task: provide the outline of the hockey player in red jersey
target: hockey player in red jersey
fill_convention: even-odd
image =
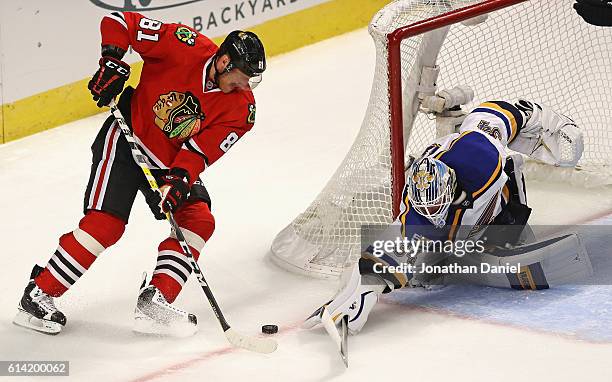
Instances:
[[[206,37],[183,25],[157,21],[132,12],[114,12],[101,20],[102,52],[98,69],[88,86],[99,108],[104,106],[121,93],[130,73],[130,66],[121,59],[130,46],[145,60],[137,89],[127,87],[117,103],[160,185],[160,192],[151,191],[141,170],[132,158],[129,146],[112,115],[106,120],[92,146],[93,158],[90,176],[84,199],[84,215],[76,229],[61,236],[57,249],[44,268],[36,264],[19,305],[16,324],[47,333],[58,333],[66,323],[66,317],[54,306],[54,298],[62,295],[85,273],[104,250],[117,242],[122,235],[138,190],[142,191],[156,219],[165,219],[165,211],[171,210],[187,241],[196,260],[214,230],[215,222],[210,209],[211,200],[198,175],[229,150],[254,125],[256,108],[251,89],[258,84],[266,67],[264,47],[253,32],[233,31],[219,47]],[[173,233],[159,244],[157,262],[150,283],[144,282],[137,302],[136,318],[138,330],[145,331],[152,327],[163,329],[175,321],[196,329],[196,317],[171,306],[191,273],[191,267]]]

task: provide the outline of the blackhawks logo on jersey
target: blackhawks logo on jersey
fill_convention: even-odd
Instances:
[[[175,91],[160,95],[158,100],[153,107],[155,115],[155,123],[170,139],[177,138],[183,140],[188,138],[198,133],[202,127],[202,122],[205,118],[199,100],[190,92],[183,93]]]
[[[195,44],[195,38],[197,37],[197,33],[184,26],[181,26],[176,29],[175,34],[178,40],[190,46],[194,46]]]

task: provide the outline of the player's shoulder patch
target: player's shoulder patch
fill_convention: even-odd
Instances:
[[[178,26],[175,31],[175,35],[179,41],[189,46],[194,46],[196,41],[197,33],[194,31],[185,26]]]
[[[483,103],[482,103],[471,112],[474,113],[483,113],[492,115],[500,119],[504,124],[506,129],[507,141],[510,142],[517,134],[524,121],[523,117],[520,111],[516,106],[504,101],[488,101]],[[488,131],[487,133],[491,135]]]
[[[478,123],[476,127],[478,129],[498,140],[502,141],[502,134],[498,126],[492,125],[491,126],[491,122],[483,119],[481,119]]]
[[[256,109],[256,105],[252,103],[250,103],[249,102],[248,107],[247,124],[253,124],[255,123]]]

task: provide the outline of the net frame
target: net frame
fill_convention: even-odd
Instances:
[[[369,29],[376,45],[377,55],[376,71],[366,115],[359,134],[345,159],[312,205],[279,234],[272,245],[271,258],[273,262],[286,269],[312,277],[335,278],[358,259],[360,244],[356,224],[389,224],[399,212],[404,182],[405,153],[415,149],[411,135],[415,132],[413,126],[422,127],[416,113],[412,116],[404,110],[411,101],[406,95],[406,90],[419,84],[407,83],[406,67],[402,68],[403,51],[402,44],[407,41],[418,47],[417,57],[422,53],[421,48],[427,45],[430,35],[442,45],[449,27],[475,18],[525,3],[535,3],[532,7],[538,7],[538,1],[518,0],[398,0],[384,7],[374,18],[370,24]],[[353,175],[362,183],[363,173],[352,167],[356,147],[367,145],[365,129],[376,123],[387,124],[388,134],[380,139],[389,140],[377,148],[390,159],[376,164],[375,171],[388,171],[387,175],[376,174],[375,178],[385,190],[372,197],[372,185],[355,190],[352,195],[344,189],[337,195],[332,194],[339,188],[336,183],[347,183]],[[536,164],[525,169],[528,178],[532,172],[539,178],[566,181],[576,184],[609,184],[612,177],[610,167],[603,166],[594,171],[576,171],[571,168],[553,172],[548,165]],[[395,27],[385,19],[387,10],[393,11],[393,6],[410,8],[415,5],[424,7],[441,8],[447,5],[456,7],[430,17],[425,17],[400,27]],[[382,100],[377,82],[384,78],[385,92],[388,99]],[[440,46],[435,54],[424,53],[436,64]],[[374,203],[376,216],[365,216],[364,212],[370,212]],[[378,55],[385,55],[386,65],[380,65]],[[362,150],[371,161],[377,155]],[[333,236],[327,243],[320,239],[326,235]],[[376,38],[384,34],[384,47]],[[606,70],[606,80],[611,83],[612,75]],[[562,6],[571,6],[571,1],[563,0]],[[338,228],[337,221],[342,221],[346,226]],[[612,42],[610,35],[606,35],[606,41]],[[346,240],[340,240],[342,235],[346,235]],[[611,161],[607,156],[606,163]]]
[[[393,216],[397,216],[399,212],[403,187],[405,183],[404,166],[404,157],[405,151],[403,121],[403,104],[402,86],[401,43],[406,39],[448,26],[511,6],[528,1],[529,0],[491,0],[487,2],[471,5],[451,11],[447,13],[417,22],[395,30],[387,36],[388,42],[388,56],[391,129],[391,140],[392,174],[393,180],[392,184]]]

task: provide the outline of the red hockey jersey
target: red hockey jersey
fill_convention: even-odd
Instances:
[[[164,168],[178,167],[188,170],[192,184],[201,172],[227,152],[238,139],[252,128],[255,118],[255,102],[252,92],[237,90],[226,94],[220,91],[207,75],[213,56],[218,48],[210,39],[181,24],[159,22],[134,12],[115,12],[101,19],[102,45],[114,45],[126,50],[131,46],[145,60],[139,83],[131,99],[131,116],[133,133],[137,142],[149,158],[153,167]]]

